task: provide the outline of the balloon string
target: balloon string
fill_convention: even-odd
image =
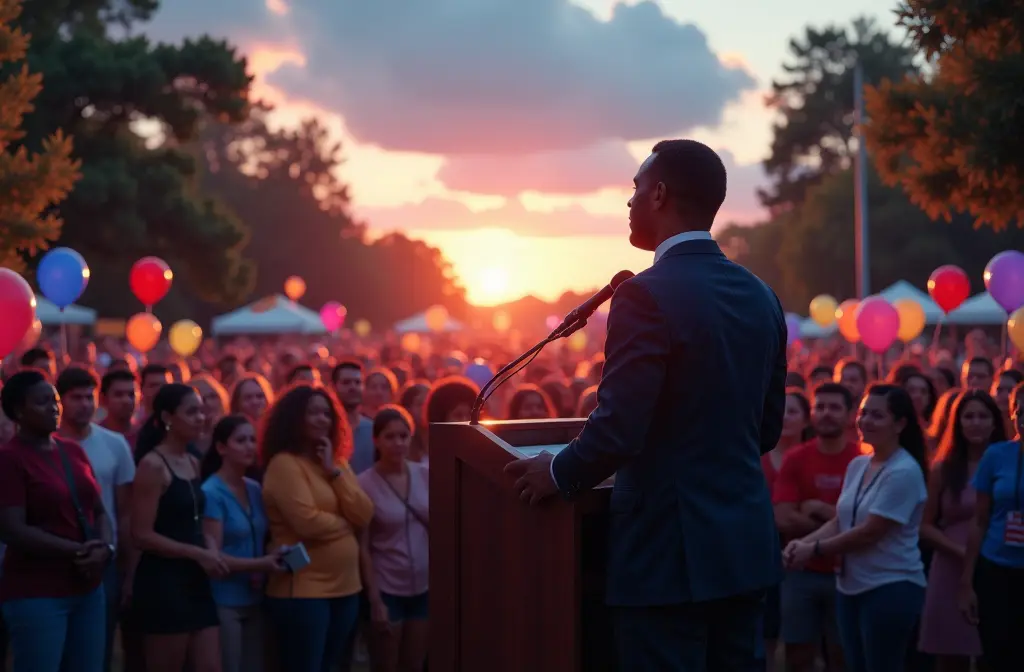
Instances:
[[[60,307],[59,309],[61,317],[60,322],[60,328],[61,348],[64,360],[70,359],[68,349],[68,344],[67,327],[65,317],[65,311],[64,307]]]
[[[939,338],[941,334],[941,329],[944,319],[944,315],[936,324],[933,334],[930,350],[932,363],[933,366],[935,364],[935,360]]]

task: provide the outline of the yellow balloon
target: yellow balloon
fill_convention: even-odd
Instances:
[[[419,351],[421,344],[421,339],[419,335],[415,333],[406,333],[401,338],[401,348],[407,352],[414,353]]]
[[[426,325],[431,331],[436,332],[442,331],[447,324],[449,315],[447,310],[444,306],[438,305],[434,305],[427,309],[424,316]]]
[[[578,331],[569,336],[568,343],[569,348],[574,352],[582,352],[586,347],[588,339],[586,333],[582,331]]]
[[[493,317],[493,326],[496,331],[504,333],[510,329],[512,321],[507,312],[503,311],[497,311]]]
[[[190,320],[181,320],[172,325],[168,335],[168,339],[171,349],[180,356],[187,357],[195,353],[198,349],[203,339],[203,331],[196,323]]]
[[[126,325],[126,338],[133,348],[142,353],[146,353],[153,349],[159,341],[162,331],[162,325],[156,317],[149,313],[138,313],[130,318]]]
[[[370,322],[365,319],[358,319],[353,326],[353,330],[358,337],[364,338],[370,334],[372,330]]]
[[[897,311],[900,319],[898,336],[900,340],[906,343],[911,341],[918,337],[924,329],[926,322],[926,317],[923,309],[919,303],[912,299],[898,299],[893,304]]]
[[[284,288],[286,296],[293,301],[297,301],[306,293],[306,283],[301,277],[293,275],[287,278],[284,285]]]
[[[851,343],[857,343],[860,339],[860,335],[857,327],[855,315],[859,301],[853,299],[849,299],[841,303],[836,310],[834,315],[840,332],[845,339]]]
[[[815,297],[810,303],[809,310],[810,317],[821,327],[826,328],[832,326],[836,320],[836,313],[838,306],[837,302],[832,296],[823,294]]]
[[[1021,307],[1011,314],[1007,323],[1007,332],[1009,338],[1019,351],[1024,352],[1024,307]]]

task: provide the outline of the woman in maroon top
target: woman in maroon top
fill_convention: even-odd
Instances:
[[[102,580],[105,567],[113,559],[112,531],[87,457],[79,444],[55,437],[61,407],[55,390],[42,373],[33,370],[16,373],[4,386],[0,398],[4,413],[18,424],[16,437],[0,449],[0,538],[7,546],[0,577],[0,603],[9,630],[14,672],[101,672],[104,664],[106,616]]]

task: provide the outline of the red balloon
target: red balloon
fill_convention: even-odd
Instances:
[[[173,274],[167,263],[158,257],[149,256],[138,260],[131,269],[129,280],[131,291],[145,306],[150,307],[157,303],[166,296],[172,284]]]
[[[970,295],[970,282],[966,273],[960,268],[954,265],[945,265],[936,269],[928,279],[928,290],[931,297],[940,308],[947,314],[961,305]]]
[[[20,275],[9,269],[0,268],[0,338],[0,358],[5,357],[19,347],[26,334],[32,326],[35,319],[36,298],[30,286]]]

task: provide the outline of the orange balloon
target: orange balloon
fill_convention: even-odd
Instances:
[[[835,315],[839,330],[842,335],[848,342],[853,343],[859,342],[860,338],[855,316],[859,301],[854,299],[848,299],[840,304],[836,310]]]
[[[162,325],[156,317],[149,313],[138,313],[130,318],[126,325],[126,337],[130,345],[141,353],[146,353],[153,349],[159,341],[162,331]]]
[[[497,311],[493,317],[493,326],[495,330],[502,333],[506,332],[510,329],[512,321],[507,312],[503,311]]]
[[[433,332],[439,332],[443,330],[447,324],[449,316],[447,309],[441,305],[434,305],[427,309],[424,315],[426,326]]]
[[[364,338],[370,334],[372,330],[370,322],[365,319],[358,319],[353,326],[353,330],[359,337]]]
[[[401,348],[407,352],[414,353],[420,349],[421,343],[421,339],[419,335],[415,333],[406,333],[401,338]]]
[[[303,278],[294,275],[287,278],[284,285],[284,288],[286,296],[293,301],[297,301],[302,298],[306,291],[306,284]]]

